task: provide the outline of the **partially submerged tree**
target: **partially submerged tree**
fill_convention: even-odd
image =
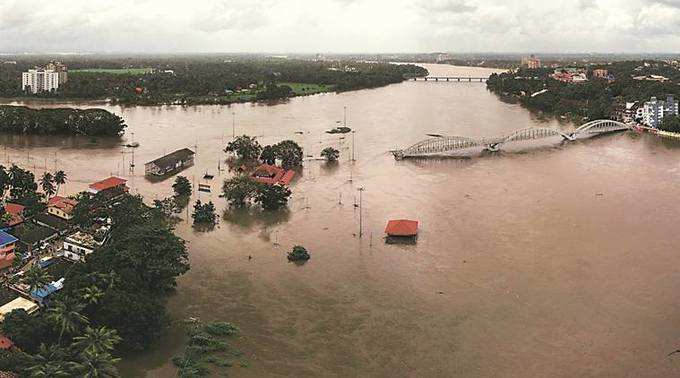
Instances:
[[[336,149],[332,147],[325,147],[321,152],[321,156],[325,158],[327,162],[331,163],[337,161],[339,157],[339,151]]]
[[[255,202],[259,203],[264,210],[277,210],[286,206],[291,193],[289,189],[283,186],[275,185],[262,184],[258,186],[257,193],[255,196]]]
[[[262,148],[256,138],[245,135],[243,135],[235,138],[233,141],[229,142],[224,150],[226,152],[234,152],[238,157],[240,159],[244,161],[252,161],[257,159],[260,155]]]
[[[281,160],[281,164],[283,168],[288,169],[294,168],[302,165],[303,155],[303,149],[295,142],[291,140],[285,140],[278,143],[274,146],[276,152],[276,156]]]
[[[277,157],[276,149],[275,147],[270,145],[266,145],[262,150],[261,155],[260,153],[260,158],[264,163],[272,165],[276,163],[275,162]]]
[[[173,185],[172,186],[176,197],[190,196],[192,192],[192,187],[190,181],[186,177],[182,176],[177,176]]]
[[[199,198],[196,202],[194,206],[194,211],[192,215],[193,220],[195,224],[214,225],[216,221],[217,216],[215,212],[215,206],[211,201],[207,203],[202,203]]]
[[[304,262],[310,259],[310,255],[308,251],[304,247],[297,245],[293,247],[292,251],[288,253],[287,258],[289,261],[294,262]]]
[[[229,205],[237,207],[242,207],[253,198],[258,188],[258,183],[253,180],[249,177],[245,175],[239,175],[224,181],[223,188],[223,193],[229,204]]]

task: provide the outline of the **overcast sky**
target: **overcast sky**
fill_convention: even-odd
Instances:
[[[0,0],[0,52],[347,52],[616,52],[680,52],[680,0],[192,0]]]

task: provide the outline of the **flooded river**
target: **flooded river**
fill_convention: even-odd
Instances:
[[[216,172],[224,144],[231,138],[234,118],[236,134],[256,135],[263,145],[291,138],[316,157],[324,147],[333,145],[342,152],[337,168],[310,158],[294,183],[289,212],[270,215],[226,212],[213,232],[196,232],[184,221],[176,231],[189,242],[192,270],[180,279],[177,292],[168,303],[174,320],[190,317],[235,322],[242,330],[235,343],[248,366],[230,368],[228,374],[245,377],[280,376],[518,376],[677,376],[680,372],[680,357],[665,357],[680,346],[680,256],[677,224],[680,217],[680,147],[644,134],[622,133],[566,144],[556,144],[523,152],[503,153],[466,159],[395,161],[388,151],[417,142],[428,133],[477,136],[494,135],[519,128],[538,125],[569,129],[574,126],[541,120],[519,106],[502,102],[479,83],[406,82],[377,89],[290,99],[286,104],[177,107],[104,107],[124,117],[140,146],[135,153],[136,171],[131,175],[126,168],[132,156],[121,152],[120,142],[78,138],[1,136],[0,161],[14,160],[37,170],[63,168],[71,179],[64,192],[86,189],[87,184],[113,173],[128,178],[133,191],[150,199],[170,196],[172,179],[152,184],[143,177],[143,163],[178,148],[197,146],[197,165],[184,173],[197,184],[206,170],[216,175],[212,194],[199,194],[202,200],[211,199],[223,210],[226,202],[217,196],[226,172]],[[122,367],[124,376],[168,377],[175,373],[169,359],[183,348],[183,331],[174,326],[153,351],[127,360]],[[382,241],[384,225],[390,218],[413,218],[422,222],[418,244],[411,246],[387,245]],[[355,162],[351,163],[352,136],[324,134],[343,118],[343,106],[348,108],[348,126],[356,129]],[[297,243],[305,246],[313,256],[303,267],[287,263],[284,253]],[[486,70],[429,65],[432,74],[484,74]],[[364,238],[359,238],[358,190],[363,187]]]

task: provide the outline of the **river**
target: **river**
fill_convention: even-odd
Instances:
[[[178,148],[197,146],[196,165],[184,173],[197,184],[206,170],[216,175],[212,193],[194,196],[227,207],[217,194],[227,172],[216,172],[224,144],[231,138],[233,118],[237,134],[255,135],[263,145],[293,138],[315,157],[327,145],[342,151],[337,168],[310,158],[293,184],[289,212],[272,215],[226,212],[214,232],[198,232],[182,221],[176,231],[188,241],[192,270],[179,279],[179,287],[167,304],[174,320],[195,317],[233,322],[242,329],[235,342],[248,366],[228,368],[229,375],[244,377],[281,376],[511,376],[677,376],[680,372],[680,357],[665,357],[680,346],[680,310],[677,301],[680,284],[680,237],[676,223],[680,216],[680,148],[672,142],[627,132],[564,144],[550,144],[526,151],[507,152],[464,159],[396,161],[387,151],[417,142],[428,134],[486,136],[537,125],[569,129],[573,126],[539,118],[518,105],[503,103],[480,83],[406,82],[376,89],[296,98],[278,105],[124,107],[102,106],[124,117],[140,146],[135,152],[136,170],[132,175],[125,169],[131,158],[116,141],[84,138],[1,136],[0,161],[13,160],[37,170],[63,168],[71,179],[62,192],[75,192],[112,173],[128,178],[133,191],[150,199],[170,196],[172,179],[152,184],[143,177],[143,163]],[[152,351],[126,360],[121,367],[124,376],[166,377],[175,374],[169,358],[183,350],[183,331],[174,325]],[[417,245],[385,245],[382,239],[385,222],[393,218],[413,218],[422,222]],[[324,134],[343,119],[343,106],[348,108],[348,125],[356,130],[355,163],[351,163],[352,136]],[[305,245],[313,257],[303,266],[286,263],[285,252],[297,244]],[[428,64],[431,74],[488,74],[489,70]],[[363,187],[364,238],[359,238],[358,190]]]

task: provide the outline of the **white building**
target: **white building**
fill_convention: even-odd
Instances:
[[[637,116],[643,124],[653,128],[658,128],[663,121],[664,117],[671,116],[679,116],[679,105],[678,101],[675,101],[673,95],[668,95],[665,101],[659,100],[655,97],[653,97],[641,107],[637,111]]]
[[[102,245],[102,243],[96,241],[94,237],[90,234],[79,231],[69,236],[64,240],[63,249],[64,257],[74,261],[84,261],[86,255],[93,253],[95,249]]]
[[[35,94],[39,92],[52,91],[56,90],[59,86],[59,73],[51,70],[36,69],[32,69],[27,72],[22,72],[22,89]]]

